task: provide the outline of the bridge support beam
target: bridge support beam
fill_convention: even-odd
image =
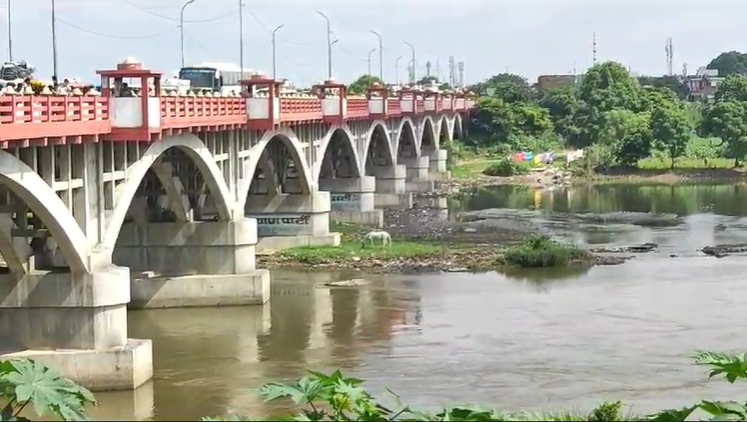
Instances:
[[[425,156],[403,159],[401,161],[406,167],[406,173],[407,177],[406,188],[408,192],[429,192],[435,190],[435,184],[429,177],[430,157],[426,155]]]
[[[316,191],[309,194],[288,194],[264,195],[250,194],[247,200],[245,211],[246,216],[257,219],[259,240],[257,244],[257,251],[261,253],[280,250],[294,247],[331,245],[336,246],[340,244],[340,234],[329,232],[329,221],[331,206],[330,193]]]
[[[109,266],[88,274],[81,274],[57,271],[51,272],[33,271],[19,280],[10,275],[0,275],[0,341],[5,352],[0,358],[29,357],[51,366],[64,375],[94,391],[133,390],[153,377],[152,345],[150,340],[127,339],[127,304],[130,300],[129,268]]]
[[[408,209],[413,207],[413,199],[412,194],[407,192],[406,179],[407,174],[405,165],[393,165],[391,166],[374,166],[373,171],[375,178],[375,193],[374,202],[376,208],[393,208]]]
[[[374,200],[376,179],[370,175],[357,178],[323,178],[319,180],[320,190],[330,192],[331,208],[330,218],[336,221],[383,227],[383,210],[375,208]]]
[[[268,270],[255,269],[255,252],[257,241],[257,222],[251,218],[237,221],[220,221],[149,223],[140,225],[130,224],[123,226],[112,260],[119,265],[128,266],[136,274],[131,283],[131,308],[155,308],[245,305],[262,305],[270,299],[270,275]]]

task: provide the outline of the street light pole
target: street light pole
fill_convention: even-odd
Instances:
[[[405,45],[409,46],[411,50],[412,60],[412,81],[410,82],[414,83],[417,81],[416,68],[416,54],[415,47],[411,44],[407,42],[404,42]]]
[[[53,65],[53,79],[57,81],[58,73],[58,54],[57,45],[56,22],[56,9],[55,0],[51,0],[51,26],[52,43]]]
[[[277,77],[276,70],[277,65],[276,60],[276,37],[277,33],[280,29],[284,27],[284,24],[277,26],[272,32],[272,72],[273,80],[276,80]]]
[[[399,71],[399,63],[403,56],[400,56],[396,59],[395,64],[395,82],[398,86],[400,84]]]
[[[8,38],[8,48],[9,62],[13,62],[12,43],[12,22],[11,11],[12,9],[11,0],[7,0],[7,16]]]
[[[185,66],[185,43],[184,18],[184,14],[186,7],[193,3],[196,0],[187,0],[181,8],[180,15],[180,33],[181,55],[181,67],[184,68]]]
[[[368,73],[366,73],[370,76],[372,72],[371,59],[372,54],[378,50],[375,48],[370,51],[369,51],[367,60],[368,66]]]
[[[332,34],[330,21],[327,15],[320,11],[315,12],[323,17],[326,22],[327,39],[327,43],[328,67],[328,79],[332,79],[332,47],[333,43],[331,39]]]
[[[370,30],[371,33],[375,35],[378,39],[379,43],[379,79],[380,77],[382,84],[383,82],[383,40],[380,34],[374,30]]]
[[[244,61],[244,25],[243,12],[244,4],[243,0],[239,0],[239,43],[240,55],[239,53],[240,69],[241,79],[244,81],[245,77],[244,68],[245,70]],[[182,57],[182,67],[184,67],[184,60]],[[182,52],[183,50],[183,43],[182,45]],[[183,58],[183,51],[182,56]]]

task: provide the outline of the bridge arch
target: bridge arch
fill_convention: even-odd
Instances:
[[[365,174],[370,176],[374,175],[373,170],[373,166],[391,166],[397,163],[397,158],[394,152],[393,145],[389,133],[387,129],[386,122],[380,120],[372,123],[366,136],[366,140],[364,144],[365,158],[364,156],[363,171]]]
[[[140,159],[128,167],[127,172],[128,177],[126,182],[118,187],[116,195],[115,206],[111,220],[106,230],[103,245],[108,250],[113,250],[123,224],[136,193],[146,175],[160,157],[172,148],[177,148],[183,152],[192,160],[204,179],[207,188],[211,195],[220,218],[229,221],[233,216],[233,210],[230,199],[231,195],[226,183],[207,146],[196,136],[192,134],[183,134],[175,136],[166,137],[154,143],[145,151]]]
[[[408,158],[419,157],[421,153],[420,146],[415,129],[415,125],[409,117],[401,119],[397,132],[395,146],[397,161]]]
[[[347,127],[336,125],[329,130],[322,142],[319,159],[313,167],[313,174],[316,181],[320,180],[322,176],[337,177],[339,172],[340,177],[360,177],[362,174],[360,162],[361,162],[354,140],[355,138]]]
[[[272,149],[277,148],[281,148],[287,153],[293,164],[299,176],[302,193],[307,194],[311,193],[314,189],[312,183],[312,173],[307,162],[304,158],[305,152],[305,148],[301,144],[296,134],[290,128],[282,128],[279,130],[266,132],[261,139],[250,151],[249,158],[244,165],[244,176],[239,184],[239,189],[241,199],[237,205],[237,210],[244,210],[250,193],[250,189],[255,179],[256,172],[262,169],[263,165],[263,160],[267,161],[266,154]]]
[[[439,147],[439,139],[436,135],[436,131],[435,129],[436,125],[433,120],[430,116],[425,116],[422,123],[422,127],[420,141],[420,149],[422,154],[428,154],[438,149]]]
[[[437,138],[439,147],[440,148],[450,144],[454,139],[453,134],[453,130],[452,125],[454,124],[455,118],[449,118],[448,116],[444,115],[441,119],[437,130],[438,134]]]
[[[465,132],[464,133],[463,118],[460,113],[455,113],[452,125],[452,140],[464,140]]]
[[[64,256],[71,271],[79,273],[90,273],[90,263],[88,259],[90,250],[87,238],[68,208],[49,185],[31,168],[19,159],[5,151],[0,151],[0,184],[6,187],[29,207],[47,228]],[[19,265],[23,266],[20,258],[13,247],[6,241],[2,248],[2,252],[11,270],[20,271]],[[10,233],[3,233],[9,236],[5,239],[10,239]]]

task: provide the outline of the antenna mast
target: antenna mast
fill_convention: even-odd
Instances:
[[[594,66],[597,62],[597,41],[596,34],[594,31],[593,35],[593,39],[592,50],[593,55],[592,57]]]
[[[673,58],[673,40],[670,36],[667,40],[667,43],[665,49],[666,54],[667,70],[667,74],[671,77],[674,73]]]

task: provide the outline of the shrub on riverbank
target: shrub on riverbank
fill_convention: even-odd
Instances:
[[[505,264],[528,268],[560,267],[569,265],[574,261],[586,258],[588,254],[575,245],[558,242],[546,235],[533,235],[522,243],[510,247],[505,250],[503,254],[502,259]]]
[[[520,163],[508,158],[504,158],[487,167],[483,172],[483,175],[501,177],[508,177],[522,175],[529,173],[531,170],[531,165],[524,162]]]

